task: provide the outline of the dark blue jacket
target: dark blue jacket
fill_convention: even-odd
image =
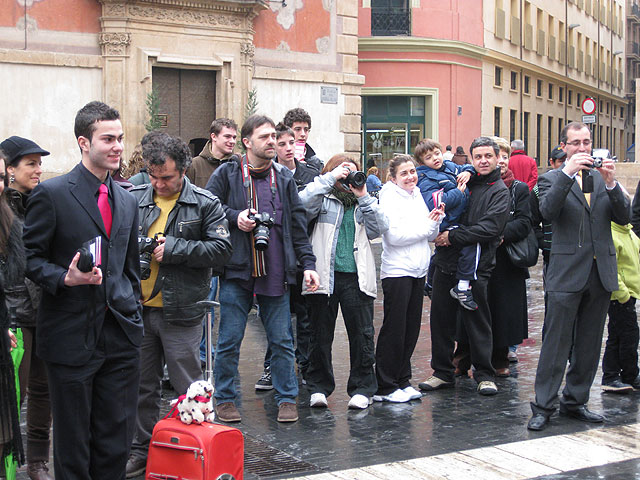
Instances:
[[[233,249],[232,255],[224,270],[223,279],[248,281],[251,277],[251,235],[239,229],[237,222],[239,213],[247,209],[246,189],[243,184],[241,167],[239,161],[228,161],[216,169],[205,188],[220,199],[228,221]],[[292,174],[287,168],[274,162],[272,165],[276,172],[277,191],[282,205],[282,233],[285,268],[285,279],[289,285],[296,285],[296,259],[301,263],[303,270],[315,270],[315,257],[307,233],[306,211],[299,198],[297,186]]]
[[[440,229],[442,232],[449,227],[458,224],[461,216],[466,207],[468,199],[468,193],[460,191],[457,187],[457,182],[456,178],[459,173],[467,171],[475,175],[475,170],[472,165],[458,165],[451,161],[444,161],[442,166],[438,171],[424,165],[417,166],[418,182],[418,186],[427,206],[431,211],[434,207],[432,194],[443,188],[442,202],[445,202],[445,211],[446,215],[441,224]]]

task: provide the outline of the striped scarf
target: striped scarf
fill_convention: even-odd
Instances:
[[[254,178],[261,179],[265,178],[271,173],[272,161],[264,167],[260,168],[255,168],[249,164],[248,165],[249,174],[248,189],[250,204],[250,208],[258,212],[259,213],[257,192],[254,183]],[[255,248],[255,242],[254,233],[253,230],[250,234],[252,265],[252,277],[256,278],[266,276],[267,274],[265,256],[264,251],[260,251]],[[275,173],[272,177],[274,185],[269,185],[273,188],[275,188]]]

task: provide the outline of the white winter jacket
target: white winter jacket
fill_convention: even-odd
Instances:
[[[316,221],[310,240],[316,257],[316,269],[320,279],[320,287],[313,293],[318,294],[332,295],[334,287],[334,271],[335,255],[338,235],[344,212],[344,208],[341,202],[334,196],[329,193],[335,182],[333,175],[329,172],[315,178],[313,182],[308,184],[299,194],[301,200],[307,211],[307,217],[309,221]],[[371,247],[370,241],[378,237],[388,229],[387,221],[378,204],[376,199],[367,194],[359,198],[354,210],[355,228],[354,253],[360,290],[367,295],[375,298],[377,294],[375,261]],[[310,294],[313,292],[306,292],[303,284],[303,294]]]
[[[380,205],[389,223],[389,229],[382,235],[383,247],[381,270],[381,279],[388,277],[400,277],[407,276],[417,278],[426,276],[431,255],[429,242],[434,240],[438,233],[441,220],[436,222],[428,218],[429,211],[417,186],[411,194],[391,182],[387,182],[380,194]]]

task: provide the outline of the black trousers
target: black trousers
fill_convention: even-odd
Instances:
[[[379,333],[376,348],[376,374],[378,385],[377,395],[387,395],[398,389],[402,389],[410,385],[411,371],[411,365],[410,361],[419,337],[423,303],[425,278],[405,277],[386,278],[381,281],[384,297],[383,305],[384,313],[383,323]]]
[[[27,448],[26,453],[27,463],[32,463],[42,461],[48,462],[49,458],[51,420],[51,410],[46,368],[44,363],[36,354],[36,336],[35,327],[21,327],[23,335],[24,353],[19,369],[20,393],[20,404],[24,404],[24,399],[28,394],[27,413]]]
[[[602,363],[603,373],[602,383],[608,383],[620,379],[626,383],[632,383],[639,374],[638,359],[639,330],[635,306],[637,300],[632,297],[624,304],[614,300],[610,302],[609,309],[608,336]]]
[[[53,433],[55,476],[56,480],[117,480],[125,478],[125,469],[135,428],[139,374],[139,349],[131,343],[113,316],[108,311],[94,353],[86,365],[72,366],[46,362],[54,425]]]
[[[492,336],[490,312],[487,299],[487,285],[489,276],[479,271],[477,280],[471,282],[474,299],[478,305],[477,311],[471,311],[461,308],[458,301],[450,296],[450,291],[457,283],[456,274],[448,274],[436,267],[434,277],[430,318],[432,350],[431,366],[434,371],[434,375],[444,381],[453,382],[455,368],[453,362],[456,328],[456,321],[458,309],[469,340],[471,362],[475,368],[474,378],[478,383],[485,380],[494,381],[495,371],[491,363],[492,351]]]
[[[373,299],[359,290],[357,274],[334,272],[334,291],[332,295],[313,294],[307,296],[309,311],[313,332],[309,360],[309,366],[306,373],[307,387],[311,393],[322,393],[328,396],[335,390],[335,381],[332,363],[332,347],[338,310],[340,306],[348,336],[350,359],[350,372],[347,387],[348,396],[361,394],[367,397],[373,396],[377,390],[377,385],[374,367],[375,356],[374,352]]]

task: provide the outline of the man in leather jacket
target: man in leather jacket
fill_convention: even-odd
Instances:
[[[162,133],[143,148],[143,157],[147,163],[151,183],[135,187],[132,191],[139,203],[139,239],[155,239],[148,248],[149,269],[145,275],[145,262],[141,253],[141,265],[144,336],[141,347],[140,370],[140,382],[136,431],[127,468],[127,479],[140,475],[145,469],[148,446],[153,427],[159,418],[160,382],[166,361],[171,382],[178,393],[185,393],[191,383],[202,378],[199,354],[201,327],[205,309],[197,305],[198,301],[208,299],[212,269],[220,271],[230,257],[232,250],[227,221],[219,200],[210,193],[193,185],[184,174],[191,161],[188,146],[180,140]]]

